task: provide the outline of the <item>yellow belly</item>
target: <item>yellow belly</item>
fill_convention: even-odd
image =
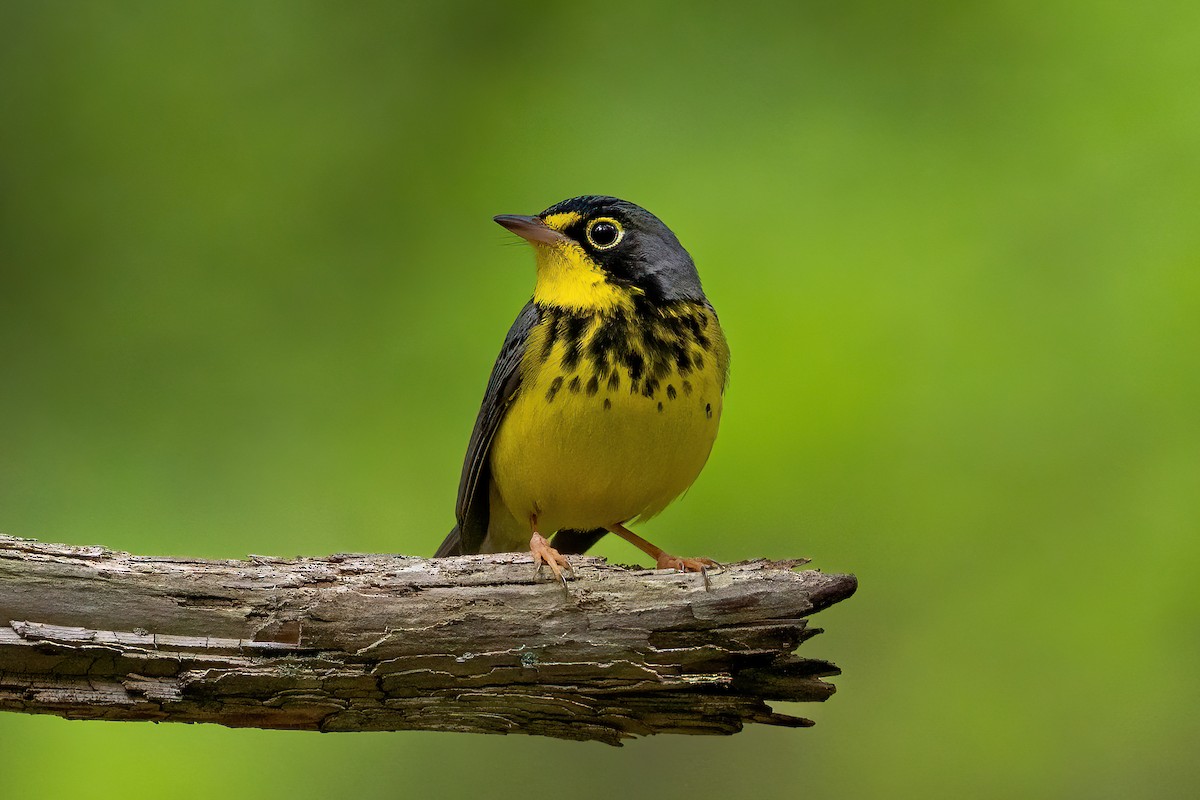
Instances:
[[[521,550],[528,545],[531,515],[537,515],[538,531],[548,536],[561,529],[592,529],[654,516],[689,487],[703,468],[715,439],[721,414],[726,355],[688,370],[686,376],[674,369],[661,374],[651,397],[633,383],[627,370],[613,369],[618,377],[592,380],[596,370],[584,362],[575,373],[563,373],[555,356],[527,369],[521,389],[501,424],[491,447],[491,518],[485,551]]]

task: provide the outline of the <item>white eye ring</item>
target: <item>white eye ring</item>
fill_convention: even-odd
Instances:
[[[599,217],[590,221],[586,227],[585,234],[589,243],[598,251],[602,251],[611,249],[615,247],[622,241],[624,234],[624,228],[617,220],[610,217]],[[616,237],[610,242],[602,244],[593,237],[593,232],[596,227],[604,222],[616,229]]]

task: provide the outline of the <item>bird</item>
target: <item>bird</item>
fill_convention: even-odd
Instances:
[[[513,322],[493,367],[467,449],[457,494],[456,523],[434,556],[530,551],[538,573],[547,565],[566,590],[564,571],[574,572],[566,556],[582,553],[611,531],[654,559],[656,568],[701,573],[708,589],[708,568],[718,566],[711,558],[678,558],[638,536],[627,525],[654,517],[691,486],[705,465],[717,435],[729,371],[729,347],[715,311],[704,292],[693,259],[662,220],[636,204],[609,196],[591,195],[564,200],[533,216],[499,215],[493,220],[533,246],[537,275],[532,296]]]

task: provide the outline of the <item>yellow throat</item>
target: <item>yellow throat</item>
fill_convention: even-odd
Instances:
[[[603,271],[578,243],[567,241],[550,243],[534,242],[537,276],[533,299],[540,305],[551,306],[583,311],[598,311],[630,306],[631,295],[638,293],[635,287],[618,287],[608,282]],[[542,221],[553,230],[561,231],[582,218],[577,212],[565,212],[548,216]]]

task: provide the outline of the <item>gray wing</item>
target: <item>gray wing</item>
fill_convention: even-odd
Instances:
[[[470,554],[479,552],[487,533],[489,517],[490,447],[499,424],[520,387],[520,369],[530,332],[539,319],[539,311],[531,300],[520,312],[509,331],[493,368],[469,443],[461,475],[456,508],[457,525],[439,549],[436,555]]]

